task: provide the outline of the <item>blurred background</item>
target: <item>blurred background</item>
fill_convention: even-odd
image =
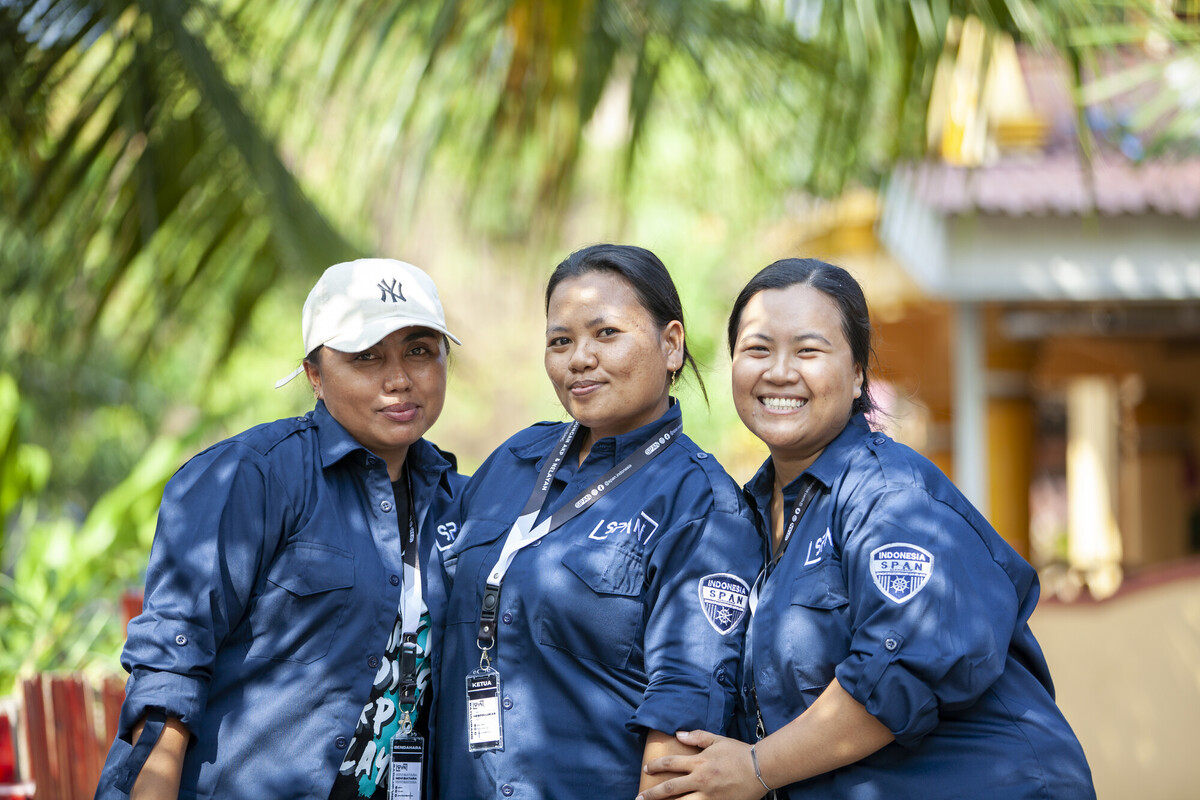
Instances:
[[[469,472],[508,435],[535,420],[563,418],[542,369],[544,279],[569,251],[600,240],[634,243],[653,249],[671,269],[684,300],[690,345],[705,368],[708,402],[694,383],[681,387],[690,435],[744,482],[767,454],[733,414],[722,331],[733,296],[754,272],[779,257],[817,256],[849,268],[865,286],[874,316],[884,428],[940,465],[1043,576],[1043,600],[1033,621],[1057,682],[1060,703],[1086,748],[1101,797],[1186,798],[1200,785],[1200,504],[1200,0],[562,0],[326,0],[0,0],[0,699],[0,786],[40,797],[89,797],[120,698],[119,649],[139,592],[163,484],[192,453],[248,426],[312,408],[302,382],[271,388],[301,360],[300,305],[325,266],[364,254],[408,259],[433,275],[461,346],[454,354],[447,407],[430,435]]]

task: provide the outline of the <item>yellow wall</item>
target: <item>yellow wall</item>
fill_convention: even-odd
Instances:
[[[1057,691],[1058,704],[1082,743],[1092,769],[1099,798],[1137,798],[1141,800],[1179,800],[1196,797],[1200,779],[1200,760],[1197,756],[1197,739],[1200,732],[1200,562],[1193,561],[1181,577],[1134,591],[1126,591],[1102,603],[1064,604],[1042,601],[1030,623],[1046,655]]]
[[[1033,441],[1034,433],[1033,405],[1028,399],[1002,399],[989,401],[987,410],[989,497],[989,520],[1004,539],[1024,556],[1029,558],[1030,508],[1030,486],[1032,478]]]

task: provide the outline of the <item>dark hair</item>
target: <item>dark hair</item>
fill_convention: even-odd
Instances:
[[[631,245],[597,244],[573,252],[557,266],[548,281],[545,293],[545,306],[548,313],[551,296],[556,287],[565,280],[578,277],[590,272],[612,272],[625,280],[636,294],[640,304],[661,328],[676,320],[684,325],[682,304],[675,285],[666,267],[656,255],[647,249]],[[688,349],[685,326],[683,362],[690,367],[707,402],[707,393],[696,362]]]
[[[862,371],[863,379],[860,396],[852,404],[851,413],[868,413],[880,411],[869,390],[869,368],[873,355],[872,330],[867,303],[861,287],[852,275],[843,268],[812,258],[790,258],[776,261],[756,274],[741,291],[735,301],[729,318],[727,331],[729,351],[732,358],[743,311],[746,305],[753,296],[765,290],[787,288],[794,285],[806,285],[824,293],[837,305],[841,316],[843,333],[851,349],[852,358]]]

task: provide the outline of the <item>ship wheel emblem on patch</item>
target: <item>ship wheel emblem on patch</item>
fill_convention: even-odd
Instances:
[[[715,573],[699,579],[699,596],[701,607],[705,617],[718,633],[725,635],[734,630],[744,617],[748,606],[749,586],[738,576],[726,573]]]
[[[870,556],[870,572],[875,585],[886,597],[894,602],[901,604],[910,600],[921,591],[932,576],[934,567],[934,556],[928,551],[913,544],[896,542],[885,545],[874,550]]]

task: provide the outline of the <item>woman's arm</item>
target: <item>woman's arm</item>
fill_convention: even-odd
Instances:
[[[672,776],[668,773],[652,774],[645,768],[652,760],[675,755],[693,755],[700,752],[699,748],[683,743],[675,736],[656,730],[652,730],[648,732],[643,761],[643,768],[640,780],[639,791],[643,791],[664,781]]]
[[[753,800],[766,794],[764,784],[774,789],[827,772],[858,761],[893,741],[892,733],[841,687],[835,679],[806,711],[778,731],[758,742],[755,749],[762,782],[756,777],[749,745],[702,731],[682,732],[677,735],[683,744],[704,748],[697,756],[666,756],[645,764],[645,771],[651,775],[677,773],[655,787],[647,789],[645,781],[639,800],[658,800],[685,795],[690,800],[740,799]]]
[[[821,774],[855,762],[873,753],[893,741],[893,733],[873,716],[834,679],[808,710],[774,734],[760,741],[756,748],[760,770],[767,785],[776,788]]]
[[[159,738],[152,749],[134,784],[129,800],[177,800],[179,792],[182,768],[189,737],[188,729],[176,718],[171,717],[166,720]],[[136,745],[141,735],[145,720],[137,722],[130,740]]]

